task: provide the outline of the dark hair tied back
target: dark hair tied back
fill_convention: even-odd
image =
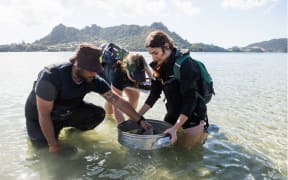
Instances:
[[[146,36],[145,45],[146,48],[151,47],[151,48],[160,47],[164,47],[165,43],[168,43],[169,45],[169,49],[173,49],[174,45],[173,39],[167,34],[165,32],[161,31],[154,31],[150,33],[149,33],[147,37]]]

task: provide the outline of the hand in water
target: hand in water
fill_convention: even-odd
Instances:
[[[49,145],[49,152],[55,154],[59,152],[60,150],[60,146],[57,144],[53,145]]]
[[[60,144],[62,145],[56,144],[58,145],[49,146],[49,152],[63,157],[69,157],[75,155],[77,152],[77,148],[72,145],[66,144]]]
[[[172,127],[173,128],[166,129],[164,132],[164,134],[169,134],[171,136],[170,140],[170,144],[174,144],[177,140],[177,130]]]
[[[143,129],[145,129],[145,131],[149,131],[148,130],[153,132],[153,126],[149,123],[145,121],[141,121],[140,124]]]

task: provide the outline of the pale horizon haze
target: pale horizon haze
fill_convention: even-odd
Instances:
[[[0,44],[20,43],[22,42],[31,43],[44,37],[50,33],[55,26],[61,24],[79,29],[95,24],[101,27],[109,27],[123,24],[130,25],[145,25],[149,26],[154,22],[162,22],[171,31],[175,32],[191,43],[200,43],[211,44],[227,48],[234,46],[245,46],[252,43],[280,38],[287,38],[287,0],[212,0],[208,1],[194,0],[83,0],[79,1],[75,0],[0,0],[0,12],[1,16],[0,20],[1,32]]]

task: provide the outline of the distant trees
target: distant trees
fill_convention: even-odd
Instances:
[[[132,51],[145,51],[144,44],[145,38],[149,32],[156,30],[161,30],[169,34],[174,40],[175,45],[179,48],[189,49],[194,52],[268,52],[287,52],[287,38],[275,39],[252,44],[242,48],[237,46],[227,49],[214,45],[210,45],[202,43],[190,43],[174,32],[169,31],[167,27],[160,22],[155,22],[150,26],[128,25],[122,25],[104,28],[101,27],[94,24],[81,29],[70,27],[60,24],[53,28],[51,32],[46,36],[32,43],[27,43],[23,42],[19,44],[0,45],[0,52],[32,51],[74,51],[77,47],[79,43],[84,42],[92,43],[98,46],[104,43],[113,42]]]

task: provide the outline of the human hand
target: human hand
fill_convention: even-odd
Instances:
[[[147,131],[148,130],[152,129],[153,131],[153,126],[149,123],[145,121],[141,121],[140,123],[141,127]]]
[[[169,144],[174,144],[177,140],[177,130],[176,129],[172,127],[173,128],[166,129],[164,132],[164,134],[169,134],[171,137],[169,142],[171,143]]]
[[[146,131],[150,129],[153,129],[153,127],[150,123],[146,122],[146,120],[145,119],[142,115],[138,121],[138,124]]]
[[[57,144],[53,145],[49,145],[49,152],[55,154],[59,152],[60,150],[60,146]]]
[[[53,154],[58,155],[62,157],[70,157],[76,154],[78,150],[77,149],[75,146],[67,144],[63,144],[59,145],[58,144],[54,145],[49,145],[49,152]]]

